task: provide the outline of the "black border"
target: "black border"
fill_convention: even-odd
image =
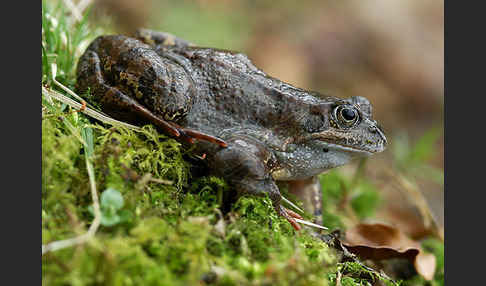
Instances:
[[[482,100],[484,96],[484,55],[486,48],[480,41],[484,38],[484,8],[470,6],[474,2],[445,1],[444,17],[445,53],[444,65],[445,99],[445,221],[446,278],[447,285],[481,285],[483,280],[482,245],[484,237],[479,233],[474,233],[475,229],[481,230],[484,224],[482,220],[485,201],[478,197],[483,194],[484,187],[473,184],[473,179],[483,176],[486,169],[482,163],[486,157],[480,153],[485,147],[481,134],[485,132]],[[41,191],[41,121],[40,104],[41,52],[39,46],[41,19],[41,1],[37,2],[37,10],[33,2],[9,1],[4,4],[3,10],[16,17],[4,17],[2,48],[3,70],[3,97],[9,100],[3,104],[3,155],[7,157],[3,162],[3,226],[2,245],[7,254],[3,260],[8,263],[1,280],[14,282],[18,285],[34,285],[41,281]]]
[[[480,234],[484,226],[483,215],[485,201],[480,197],[484,195],[484,187],[480,182],[480,178],[484,177],[486,169],[483,163],[486,157],[484,153],[485,145],[482,137],[485,132],[484,121],[484,86],[485,78],[484,71],[486,46],[483,42],[484,38],[484,10],[481,5],[473,6],[473,2],[445,1],[444,30],[445,56],[444,60],[445,108],[445,156],[444,160],[445,180],[445,273],[446,285],[484,285],[484,246],[484,235]]]
[[[1,280],[1,284],[10,285],[39,285],[41,281],[41,180],[41,73],[41,49],[39,44],[41,40],[41,1],[35,2],[9,1],[3,4],[1,55],[3,71],[2,76],[2,98],[8,101],[2,103],[2,169],[2,245],[2,255],[4,263]]]

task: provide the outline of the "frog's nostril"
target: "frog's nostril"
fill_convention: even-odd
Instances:
[[[374,125],[369,126],[368,131],[373,134],[378,134],[378,135],[380,138],[380,142],[382,142],[385,147],[387,145],[387,141],[386,137],[383,132],[381,127],[378,125],[372,124]]]
[[[381,138],[382,143],[383,141],[383,146],[386,146],[388,142],[387,141],[386,137],[383,132],[379,129],[378,130],[379,134]]]

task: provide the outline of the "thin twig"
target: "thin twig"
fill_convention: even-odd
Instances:
[[[174,182],[169,180],[159,179],[151,177],[149,180],[149,181],[161,184],[169,185],[173,185]]]
[[[57,70],[57,65],[54,63],[51,64],[52,79],[54,83],[72,96],[80,101],[84,101],[82,98],[68,88],[66,87],[56,80]]]
[[[82,105],[80,109],[81,111],[85,109],[85,105],[93,109],[93,106],[89,105],[91,104],[86,103],[84,99],[62,84],[56,80],[57,71],[57,67],[56,63],[52,63],[51,65],[52,79],[55,84],[69,94],[75,98],[79,101],[80,101]],[[103,115],[107,116],[106,114],[102,113]]]
[[[57,66],[54,62],[51,65],[52,78],[54,83],[66,92],[81,102],[81,103],[75,101],[56,91],[46,88],[42,86],[43,95],[46,95],[47,100],[52,102],[51,97],[55,98],[60,101],[76,109],[80,112],[84,113],[96,119],[108,124],[115,125],[119,125],[138,131],[142,128],[120,121],[116,120],[101,112],[94,110],[92,106],[86,103],[85,100],[68,88],[56,80],[57,70]]]
[[[296,205],[289,200],[287,199],[282,195],[281,194],[281,199],[285,202],[291,206],[295,209],[299,211],[300,213],[304,214],[304,211]]]
[[[110,117],[104,115],[88,107],[81,111],[79,111],[85,114],[104,123],[116,126],[121,126],[137,131],[141,131],[141,128],[121,121],[116,120]],[[79,110],[83,105],[75,101],[56,91],[48,89],[42,86],[42,90],[43,94],[47,98],[51,97],[71,107]]]
[[[342,275],[341,271],[338,270],[337,273],[336,282],[336,286],[341,286],[341,283]]]

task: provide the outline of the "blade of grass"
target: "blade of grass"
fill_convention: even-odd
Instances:
[[[297,210],[303,214],[304,212],[303,210],[289,200],[287,199],[283,196],[281,196],[282,200]]]
[[[86,109],[79,111],[93,118],[110,125],[119,126],[125,127],[137,131],[141,131],[141,128],[121,121],[116,120],[90,108],[86,107]],[[54,98],[59,101],[68,105],[73,108],[80,110],[83,105],[67,97],[60,93],[53,90],[48,89],[43,86],[42,91],[44,96]]]

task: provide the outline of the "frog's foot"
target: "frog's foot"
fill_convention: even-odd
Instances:
[[[301,227],[294,218],[301,219],[303,219],[303,217],[296,213],[280,205],[277,210],[277,213],[285,218],[292,226],[296,231],[298,231],[302,228]]]
[[[195,144],[195,139],[200,140],[206,141],[217,144],[218,145],[222,147],[227,147],[228,145],[226,142],[221,139],[211,135],[205,134],[205,133],[190,129],[186,128],[184,128],[172,122],[170,122],[170,126],[171,125],[179,132],[180,136],[181,139],[191,144]]]
[[[178,130],[181,134],[189,139],[191,143],[194,143],[194,139],[196,139],[206,141],[217,144],[222,147],[224,147],[224,148],[228,146],[226,142],[221,139],[201,132],[189,129],[182,129]]]
[[[303,203],[304,210],[308,213],[313,214],[313,222],[319,224],[323,223],[322,216],[322,193],[321,188],[320,181],[317,176],[315,176],[305,179],[287,181],[288,192],[296,197],[299,201]]]

